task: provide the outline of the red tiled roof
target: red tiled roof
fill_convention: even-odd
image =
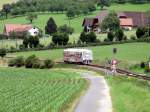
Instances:
[[[120,26],[133,26],[133,23],[132,18],[120,18]]]
[[[28,30],[32,28],[32,25],[28,25],[18,24],[6,24],[5,27],[5,31],[3,32],[7,35],[9,35],[9,33],[14,32],[23,32]]]
[[[133,26],[137,27],[138,26],[146,26],[147,25],[149,21],[145,14],[145,12],[141,12],[131,11],[133,12],[127,11],[122,11],[124,12],[119,12],[117,13],[118,17],[123,18],[132,18],[133,24]],[[101,23],[104,19],[107,15],[108,17],[109,11],[105,10],[104,11],[100,11],[100,13],[95,17],[99,19],[99,23]]]

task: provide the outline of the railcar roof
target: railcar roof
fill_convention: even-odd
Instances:
[[[87,49],[79,49],[71,48],[67,48],[69,49],[64,49],[64,51],[73,52],[91,52],[91,50]]]

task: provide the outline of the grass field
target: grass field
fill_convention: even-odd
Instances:
[[[1,82],[0,89],[0,111],[3,112],[66,112],[70,105],[75,99],[77,96],[78,98],[81,91],[81,90],[85,89],[86,82],[84,79],[80,79],[80,78],[79,74],[72,72],[68,72],[61,70],[41,70],[13,69],[4,69],[0,68],[0,84]]]
[[[148,43],[128,43],[126,44],[111,45],[103,46],[88,47],[88,48],[93,50],[93,54],[95,62],[101,62],[105,60],[106,58],[110,58],[109,59],[113,57],[117,58],[117,59],[127,63],[134,64],[142,61],[146,61],[150,56],[149,49],[150,51],[150,44]],[[8,54],[9,55],[13,55],[17,56],[21,55],[26,57],[33,54],[37,55],[39,57],[44,58],[48,58],[56,60],[62,60],[63,58],[63,49],[56,49],[54,50],[37,51],[22,52],[18,53]],[[118,49],[118,53],[114,56],[112,52],[113,47]]]
[[[113,4],[108,8],[109,10],[122,11],[145,11],[150,10],[150,3],[144,4],[132,4],[128,3],[122,4],[115,4],[117,3]]]
[[[119,77],[115,76],[117,77],[108,77],[106,78],[109,84],[112,98],[113,104],[114,112],[149,112],[150,108],[150,91],[150,87],[148,83],[136,80],[136,79],[129,78],[129,79],[123,77]]]

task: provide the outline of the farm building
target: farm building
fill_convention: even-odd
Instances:
[[[149,23],[149,19],[147,18],[145,13],[143,12],[131,12],[126,11],[122,12],[118,12],[117,14],[120,21],[120,27],[127,29],[128,28],[130,30],[135,27],[145,26]],[[107,15],[108,17],[109,11],[101,11],[96,17],[92,18],[88,19],[90,18],[85,18],[82,25],[84,27],[84,31],[88,32],[90,31],[94,31],[99,33],[101,31],[99,27],[102,22]],[[86,30],[89,29],[91,30]]]
[[[77,63],[90,64],[93,60],[93,55],[91,50],[85,49],[77,49],[71,48],[69,49],[65,49],[64,52],[64,62]]]
[[[12,33],[16,33],[17,35],[21,35],[25,32],[28,32],[31,36],[35,36],[38,35],[39,31],[39,29],[35,27],[31,26],[33,25],[19,24],[6,24],[4,27],[4,29],[3,34],[9,37],[10,37]]]

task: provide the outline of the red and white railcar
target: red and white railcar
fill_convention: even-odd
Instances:
[[[69,49],[65,49],[64,52],[64,62],[72,63],[76,63],[89,64],[93,61],[93,54],[91,50],[87,49],[82,49],[68,48]]]

